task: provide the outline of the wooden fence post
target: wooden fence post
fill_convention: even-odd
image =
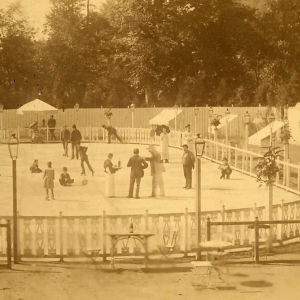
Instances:
[[[62,212],[60,212],[59,215],[59,229],[60,245],[60,262],[63,262],[63,225]]]
[[[8,269],[11,269],[12,264],[11,263],[11,249],[12,251],[11,246],[11,227],[10,220],[7,220],[7,263]]]
[[[211,224],[210,217],[208,217],[207,220],[207,241],[210,241],[211,239]]]
[[[259,224],[258,217],[256,217],[254,223],[254,232],[255,236],[254,251],[255,259],[255,263],[258,263],[259,261]]]
[[[185,211],[185,216],[184,214],[185,222],[185,245],[184,256],[187,257],[188,255],[188,208],[186,208]]]
[[[148,210],[146,210],[145,215],[145,230],[148,231],[149,229],[149,214]]]
[[[106,261],[106,211],[103,211],[103,261]]]

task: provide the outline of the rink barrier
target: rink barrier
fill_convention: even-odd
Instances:
[[[106,232],[127,232],[132,219],[135,231],[149,231],[155,234],[149,241],[149,250],[151,254],[158,254],[158,245],[169,244],[174,229],[178,230],[178,238],[175,246],[174,253],[180,253],[186,256],[196,250],[196,224],[195,213],[186,210],[181,213],[173,213],[153,214],[146,210],[144,214],[128,215],[107,215],[104,211],[102,215],[88,216],[66,216],[61,213],[57,216],[18,216],[18,236],[20,257],[27,258],[33,257],[42,258],[57,258],[62,260],[67,257],[82,257],[82,246],[89,248],[101,248],[103,259],[109,257],[111,248],[110,239],[106,236]],[[254,221],[257,216],[259,220],[264,220],[265,206],[257,207],[226,210],[224,206],[219,210],[201,212],[201,240],[206,241],[206,223],[208,216],[212,222],[229,222]],[[215,235],[218,231],[233,234],[235,248],[242,250],[250,246],[255,238],[252,231],[247,226],[239,225],[225,225],[211,228],[211,235]],[[272,226],[272,232],[260,228],[260,238],[266,238],[271,234],[273,240],[281,241],[288,241],[300,237],[300,224],[279,224]],[[300,220],[300,201],[286,203],[282,201],[280,205],[273,205],[273,220]],[[115,255],[141,255],[144,251],[142,246],[137,241],[129,239],[118,242]],[[5,228],[0,228],[0,256],[7,256],[6,246],[7,236]],[[5,224],[10,217],[2,216],[0,220],[0,224]],[[83,244],[79,237],[84,237]]]
[[[206,143],[203,157],[219,164],[222,163],[222,158],[227,157],[229,163],[233,169],[253,177],[256,177],[256,172],[255,167],[258,161],[257,159],[262,156],[262,153],[258,153],[240,148],[237,144],[233,146],[211,140],[204,139]],[[281,170],[277,175],[275,185],[287,191],[300,195],[300,163],[294,164],[278,159],[277,162]],[[140,144],[151,144],[160,145],[160,137],[158,136],[151,137],[150,134],[151,130],[148,128],[117,128],[118,133],[125,143]],[[82,134],[83,142],[104,143],[108,141],[107,131],[101,127],[79,127]],[[30,142],[30,129],[25,128],[8,129],[2,130],[0,135],[3,143],[7,143],[9,136],[13,133],[15,133],[21,142]],[[171,131],[169,135],[169,146],[179,148],[184,142],[183,133],[179,131]],[[48,128],[39,128],[43,132],[49,143],[54,142],[49,140],[50,137]],[[62,128],[56,130],[56,137],[59,138]],[[112,143],[119,143],[113,136],[112,138]]]

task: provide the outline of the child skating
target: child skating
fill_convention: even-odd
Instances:
[[[48,162],[47,164],[48,168],[44,170],[44,187],[46,190],[46,198],[45,200],[49,201],[49,188],[51,191],[51,199],[54,200],[54,191],[53,193],[54,185],[54,181],[55,177],[54,170],[52,167],[52,162]]]

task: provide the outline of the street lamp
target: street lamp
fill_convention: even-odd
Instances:
[[[77,116],[76,121],[77,126],[78,124],[78,117],[79,107],[80,107],[78,102],[77,102],[74,107],[76,111],[76,118]]]
[[[230,112],[228,108],[227,108],[225,112],[226,127],[226,145],[228,145],[228,127]]]
[[[248,145],[249,131],[250,115],[247,110],[244,115],[245,131],[245,149],[248,150]]]
[[[14,263],[17,264],[18,262],[18,237],[17,212],[17,184],[16,179],[17,181],[16,170],[16,161],[18,156],[18,152],[19,142],[17,136],[16,138],[16,134],[12,134],[8,141],[8,148],[10,156],[12,160],[13,190],[13,245],[14,259]]]
[[[134,128],[134,118],[135,104],[132,102],[130,105],[132,116],[132,128]]]
[[[270,146],[272,146],[272,141],[273,129],[275,118],[275,117],[274,113],[270,113],[269,118],[268,116],[268,120],[270,128]]]
[[[197,245],[197,249],[199,249],[197,252],[197,258],[196,258],[198,261],[201,260],[201,252],[199,248],[199,246],[201,242],[201,158],[204,152],[205,144],[205,142],[202,137],[198,137],[195,142],[196,162],[196,223],[197,233],[196,237]]]
[[[194,133],[198,132],[197,131],[197,118],[199,111],[199,107],[195,106],[194,109],[194,117],[195,115],[194,124]]]
[[[179,108],[177,104],[174,105],[175,115],[175,132],[177,129],[177,120],[178,108]]]

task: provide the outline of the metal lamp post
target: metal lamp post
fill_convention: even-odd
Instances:
[[[79,107],[80,107],[78,102],[77,102],[74,107],[74,108],[76,111],[76,125],[78,125],[78,119]]]
[[[228,135],[229,135],[228,131],[228,127],[230,112],[228,108],[227,108],[225,112],[226,128],[226,145],[228,145]]]
[[[111,124],[111,116],[113,115],[111,107],[110,109],[109,107],[105,113],[106,119],[107,117],[107,123],[109,127]]]
[[[272,113],[271,113],[268,118],[268,120],[270,128],[270,146],[272,146],[272,139],[273,141],[272,137],[273,133],[273,128],[275,119],[275,115]]]
[[[201,260],[201,252],[199,248],[201,241],[201,157],[203,154],[205,146],[205,142],[202,138],[198,138],[195,142],[195,150],[197,159],[196,160],[196,228],[196,232],[197,250],[198,248],[196,260]]]
[[[249,132],[250,115],[247,110],[244,115],[245,131],[245,149],[248,150],[248,146]]]
[[[132,118],[132,128],[134,128],[134,119],[135,105],[136,104],[132,103],[130,105],[132,117],[131,120]]]
[[[196,135],[197,131],[197,118],[199,111],[199,109],[196,105],[194,108],[194,118],[195,116],[194,123],[194,132]]]
[[[16,165],[16,161],[18,157],[18,151],[19,143],[18,139],[15,134],[12,134],[8,141],[8,147],[10,156],[12,160],[13,190],[13,245],[14,263],[17,264],[18,262],[18,237],[17,206],[17,186]]]
[[[175,132],[177,129],[177,120],[178,108],[179,108],[177,104],[174,105],[175,115]]]

